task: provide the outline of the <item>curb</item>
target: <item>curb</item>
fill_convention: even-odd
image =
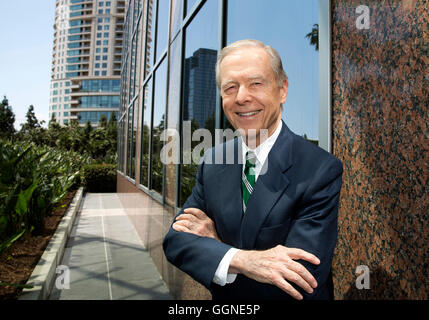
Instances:
[[[46,300],[51,292],[55,280],[56,268],[61,262],[66,244],[72,228],[76,215],[79,210],[83,196],[83,186],[77,190],[77,191],[65,214],[59,224],[54,234],[50,240],[44,252],[26,284],[33,286],[32,288],[23,290],[18,300]]]

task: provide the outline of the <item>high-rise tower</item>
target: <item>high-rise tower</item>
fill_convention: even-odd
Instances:
[[[49,115],[62,125],[64,125],[75,119],[83,126],[88,120],[96,127],[103,113],[109,120],[113,112],[117,114],[119,107],[119,88],[121,64],[122,43],[125,6],[125,0],[56,0],[56,14],[54,28],[53,56],[51,82],[50,105]]]

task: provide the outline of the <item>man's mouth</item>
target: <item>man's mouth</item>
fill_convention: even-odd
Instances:
[[[244,112],[236,112],[237,115],[241,117],[250,117],[255,115],[259,113],[262,110],[256,110],[258,111]]]

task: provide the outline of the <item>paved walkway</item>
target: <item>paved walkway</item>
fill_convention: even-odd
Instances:
[[[115,300],[122,299],[127,300],[172,299],[148,253],[144,248],[140,239],[115,193],[102,193],[94,194],[88,193],[84,196],[82,208],[75,221],[61,264],[69,268],[70,282],[69,289],[58,289],[56,284],[48,299],[54,300]],[[59,280],[60,273],[57,279],[60,287],[66,283]]]

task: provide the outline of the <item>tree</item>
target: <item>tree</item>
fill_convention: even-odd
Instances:
[[[4,98],[0,104],[0,137],[10,137],[14,135],[15,133],[14,123],[15,121],[15,116],[12,110],[12,108],[9,104],[7,99],[5,95]]]
[[[314,45],[317,52],[319,49],[319,35],[318,37],[319,31],[319,26],[318,24],[314,24],[311,32],[306,35],[306,39],[307,37],[310,41],[310,45]]]
[[[36,117],[34,110],[34,106],[32,105],[30,105],[26,115],[27,122],[25,124],[21,124],[21,131],[24,133],[30,132],[33,131],[33,130],[41,127],[41,124]]]
[[[107,124],[107,119],[105,115],[103,113],[100,117],[99,123],[99,127],[104,128],[106,128]]]

